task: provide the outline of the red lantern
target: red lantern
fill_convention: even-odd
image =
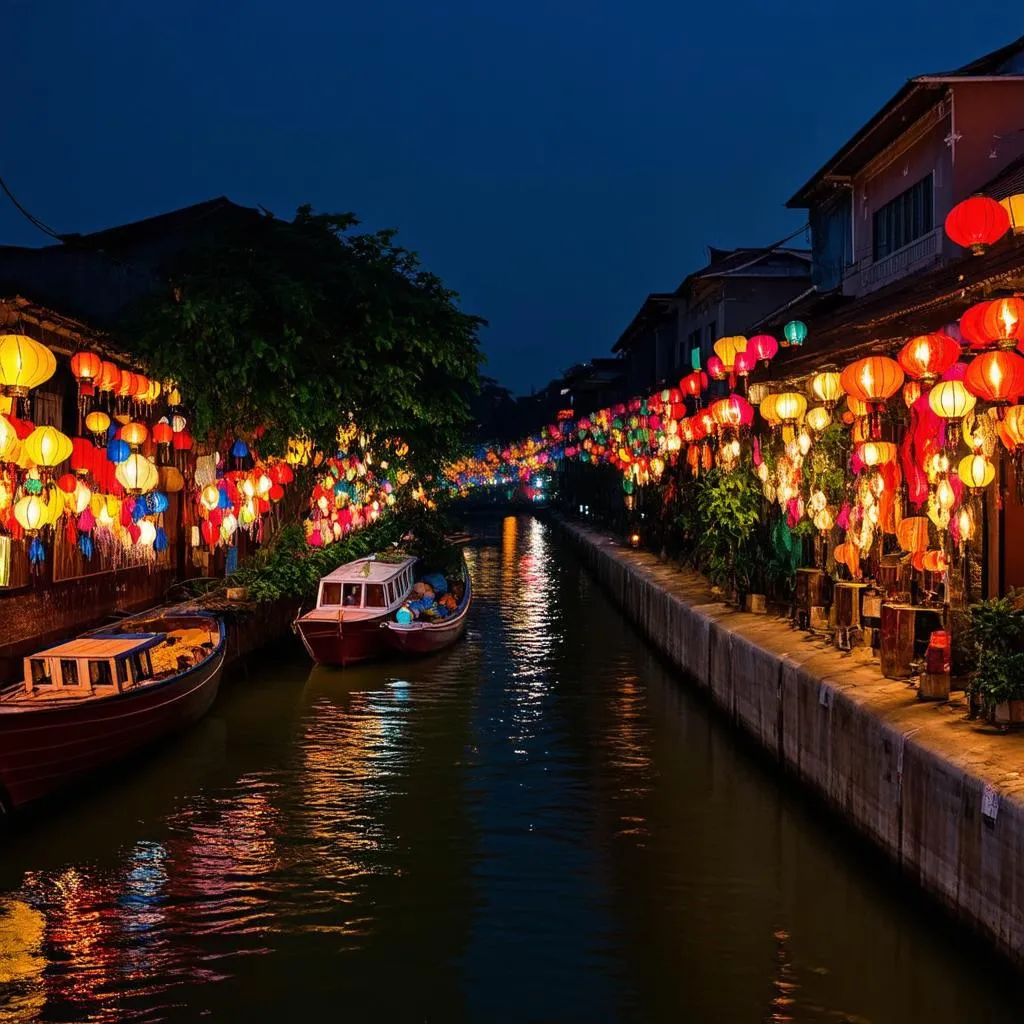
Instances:
[[[960,347],[954,339],[943,333],[933,333],[912,338],[900,351],[898,357],[899,364],[907,375],[913,379],[931,382],[939,377],[959,359]]]
[[[746,352],[754,352],[754,358],[761,361],[764,366],[768,365],[769,361],[777,354],[779,346],[777,341],[773,336],[765,334],[759,334],[750,338]]]
[[[984,327],[984,321],[989,302],[982,302],[970,307],[961,317],[959,324],[961,337],[972,349],[983,349],[989,347],[990,343]]]
[[[181,451],[190,450],[193,445],[193,440],[188,431],[174,432],[172,444],[175,450]]]
[[[974,196],[957,204],[946,217],[945,228],[947,235],[957,244],[965,248],[969,248],[973,254],[978,255],[1001,238],[1010,228],[1009,216],[1006,210],[995,200],[982,196]]]
[[[78,481],[75,475],[69,473],[61,476],[57,481],[58,488],[66,493],[73,493],[77,485]]]
[[[737,354],[735,358],[734,369],[735,373],[741,377],[747,377],[753,370],[756,366],[756,354],[749,349]]]
[[[708,360],[707,369],[708,374],[715,380],[722,380],[726,378],[727,372],[722,360],[716,356],[712,356]]]
[[[1008,351],[1001,350],[983,353],[975,357],[969,365],[964,380],[964,386],[973,394],[984,401],[996,405],[1005,405],[1013,402],[1024,393],[1024,357]]]
[[[174,435],[173,429],[169,423],[163,422],[158,422],[153,426],[151,434],[153,439],[157,444],[166,445],[172,443]]]
[[[284,462],[277,462],[270,468],[269,475],[272,481],[283,486],[292,482],[294,478],[294,474],[290,466]]]
[[[990,301],[985,306],[982,323],[984,332],[990,342],[1002,348],[1012,349],[1024,339],[1024,298],[1015,295]]]
[[[680,389],[684,394],[694,398],[699,398],[703,391],[707,390],[708,384],[708,375],[702,371],[695,371],[684,377],[680,382]]]
[[[101,362],[101,369],[96,384],[100,391],[111,392],[119,385],[121,371],[114,363],[106,361]]]

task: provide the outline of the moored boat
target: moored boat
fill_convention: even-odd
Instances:
[[[96,631],[24,658],[24,681],[0,693],[0,798],[6,811],[14,810],[70,786],[92,772],[158,740],[204,715],[215,699],[223,669],[226,649],[223,623],[215,617],[199,613],[168,613],[132,620],[131,631]]]
[[[386,622],[383,629],[389,646],[393,651],[406,655],[424,655],[439,651],[455,643],[464,633],[472,600],[471,580],[466,566],[463,560],[461,578],[455,586],[460,586],[462,592],[444,617],[425,617],[405,622],[391,619]]]
[[[296,620],[295,627],[311,657],[319,664],[344,666],[378,657],[387,652],[388,648],[382,624],[395,614],[412,592],[416,557],[405,556],[391,560],[372,556],[348,563],[331,572],[320,581],[315,608]]]

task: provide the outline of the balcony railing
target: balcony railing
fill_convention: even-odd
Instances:
[[[853,272],[847,275],[847,282],[854,286],[853,290],[855,294],[863,294],[877,289],[922,268],[938,259],[941,239],[941,229],[937,228],[879,261],[861,260]]]

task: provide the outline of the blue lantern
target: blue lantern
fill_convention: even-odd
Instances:
[[[147,501],[143,498],[139,498],[134,503],[131,514],[133,522],[138,522],[148,514]]]
[[[246,443],[240,439],[236,439],[231,449],[231,455],[238,459],[243,459],[249,455],[249,449]]]
[[[155,491],[148,494],[145,499],[148,510],[151,514],[158,514],[167,511],[169,504],[167,496],[161,492]]]
[[[156,534],[153,545],[155,552],[161,552],[167,549],[168,545],[168,540],[167,535],[163,527],[157,527]]]
[[[232,508],[232,503],[226,490],[222,488],[219,493],[218,508],[228,510]]]
[[[29,548],[29,557],[31,565],[38,565],[45,561],[46,554],[44,546],[38,537],[34,537]]]
[[[113,439],[108,443],[106,451],[108,460],[113,463],[118,464],[127,460],[131,453],[128,443],[120,439]]]
[[[90,536],[86,533],[79,534],[78,546],[85,560],[91,560],[93,553],[93,542]]]

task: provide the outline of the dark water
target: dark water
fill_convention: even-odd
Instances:
[[[1021,1021],[1009,998],[1017,984],[939,916],[923,910],[877,860],[833,821],[789,790],[665,670],[543,524],[512,518],[491,525],[491,541],[468,551],[478,597],[466,643],[432,660],[339,673],[309,669],[304,654],[293,650],[230,685],[207,720],[141,765],[126,767],[94,794],[9,838],[0,865],[0,1021],[406,1021],[929,1022]]]

